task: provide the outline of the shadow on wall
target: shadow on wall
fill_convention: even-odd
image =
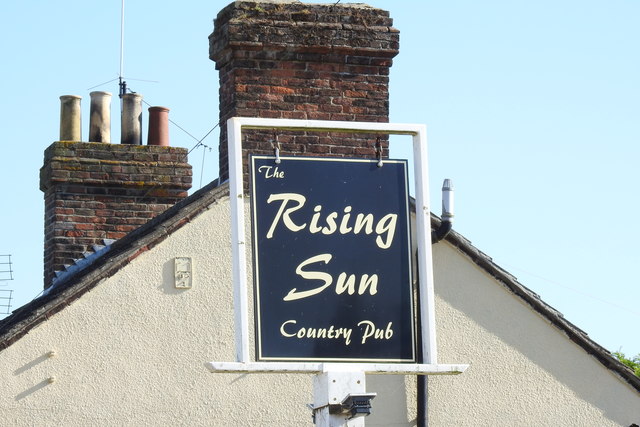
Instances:
[[[406,420],[409,413],[414,412],[413,408],[407,408],[406,380],[404,375],[367,375],[366,380],[366,388],[367,392],[374,392],[378,394],[372,402],[372,412],[370,416],[366,417],[366,425],[371,426],[385,426],[398,425],[399,420]]]
[[[14,375],[18,376],[40,364],[46,361],[50,358],[50,353],[45,353],[30,362],[27,363],[14,371]]]
[[[19,376],[25,373],[39,365],[47,361],[52,357],[54,353],[50,352],[41,355],[19,368],[14,371],[14,376]],[[50,384],[54,381],[53,377],[45,379],[31,387],[16,395],[15,400],[19,401],[25,398]]]
[[[19,401],[25,398],[39,390],[51,384],[53,382],[49,379],[46,379],[17,395],[16,396],[14,400]]]

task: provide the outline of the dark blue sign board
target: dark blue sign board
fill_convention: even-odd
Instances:
[[[416,354],[412,281],[410,227],[407,164],[405,160],[385,160],[381,168],[374,160],[331,158],[281,157],[278,164],[273,156],[251,156],[251,192],[253,236],[256,334],[256,359],[263,361],[309,361],[416,362]]]

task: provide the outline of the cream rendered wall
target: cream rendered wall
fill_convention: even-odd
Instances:
[[[0,360],[4,375],[0,385],[0,425],[133,425],[297,426],[312,425],[310,412],[305,405],[312,401],[311,375],[254,374],[250,375],[210,374],[203,365],[209,360],[232,361],[234,356],[228,198],[224,198],[162,243],[136,258],[133,262],[1,353]],[[623,383],[445,242],[435,246],[439,359],[443,363],[471,363],[468,372],[455,377],[430,377],[430,417],[432,426],[594,425],[627,425],[640,419],[640,395]],[[415,379],[398,376],[368,376],[368,390],[378,392],[372,417],[367,418],[367,426],[415,426]],[[188,291],[173,288],[173,259],[178,256],[193,257],[194,287]],[[57,351],[53,358],[46,357],[51,350]]]
[[[440,243],[434,247],[434,271],[436,287],[436,309],[439,361],[466,363],[471,365],[464,374],[454,377],[429,377],[429,416],[434,426],[626,426],[640,422],[640,394],[566,337],[562,332],[540,316],[474,264],[465,259],[450,245]]]
[[[311,378],[305,375],[285,376],[210,374],[203,364],[212,360],[234,360],[231,276],[229,202],[224,199],[154,248],[138,257],[113,277],[104,282],[0,354],[0,365],[4,370],[4,377],[0,384],[0,425],[75,426],[101,425],[133,426],[158,425],[281,426],[310,424],[311,414],[304,404],[312,401],[310,388]],[[173,261],[176,256],[193,257],[194,284],[191,290],[176,290],[173,286]],[[58,354],[50,359],[44,355],[54,349]],[[57,377],[53,385],[45,382],[51,375]]]

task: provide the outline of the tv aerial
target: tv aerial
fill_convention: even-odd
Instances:
[[[120,60],[118,77],[91,87],[86,90],[91,90],[118,80],[119,90],[119,98],[122,100],[123,96],[128,93],[136,93],[128,88],[126,80],[154,83],[159,83],[158,81],[125,77],[124,74],[124,32],[125,10],[125,0],[121,0],[121,17],[120,40]],[[200,181],[200,187],[202,187],[202,181],[204,173],[205,156],[207,151],[211,152],[214,147],[204,144],[203,141],[218,127],[220,123],[215,123],[211,129],[201,138],[198,138],[189,132],[173,120],[169,119],[170,122],[196,142],[196,144],[189,152],[201,147],[203,151]],[[142,102],[147,105],[152,106],[143,98]],[[122,108],[122,101],[121,102],[121,110]]]
[[[99,87],[113,82],[117,80],[119,85],[119,96],[120,98],[129,91],[130,91],[127,87],[127,83],[124,76],[124,27],[125,5],[125,0],[121,0],[121,18],[120,41],[120,57],[119,70],[118,77],[91,87],[86,90],[94,89]],[[140,81],[144,82],[157,83],[159,81],[151,80],[130,78],[126,78],[129,80]]]
[[[11,255],[0,255],[0,286],[2,287],[6,286],[6,282],[14,280],[13,275],[12,264],[11,259]],[[10,314],[11,310],[11,305],[13,290],[11,289],[0,289],[0,315],[6,315]]]

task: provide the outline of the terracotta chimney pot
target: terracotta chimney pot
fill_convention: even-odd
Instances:
[[[170,146],[169,140],[168,117],[169,109],[161,106],[153,106],[148,109],[149,113],[148,145],[166,146]]]

